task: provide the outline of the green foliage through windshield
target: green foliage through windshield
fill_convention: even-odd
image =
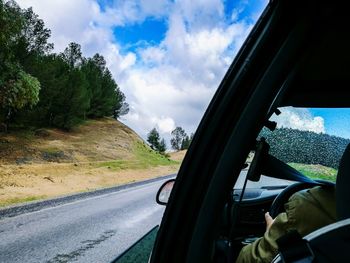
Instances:
[[[335,182],[337,173],[336,169],[320,165],[314,165],[295,163],[289,163],[289,165],[303,174],[308,177],[314,179],[320,179]]]

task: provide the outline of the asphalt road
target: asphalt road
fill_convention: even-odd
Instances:
[[[0,263],[15,262],[39,263],[44,262],[50,263],[77,262],[109,262],[119,255],[160,222],[165,207],[155,204],[155,196],[158,189],[166,179],[122,190],[116,192],[88,198],[57,206],[0,220]],[[259,183],[248,182],[247,188],[260,187],[266,185],[288,184],[288,181],[263,177]],[[242,188],[246,171],[243,171],[234,188]]]
[[[165,180],[162,180],[104,195],[81,200],[59,206],[0,220],[0,263],[15,262],[37,263],[44,262],[56,263],[71,262],[110,262],[156,225],[160,223],[164,208],[155,203],[155,196],[158,189]]]

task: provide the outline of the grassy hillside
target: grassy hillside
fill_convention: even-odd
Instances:
[[[343,138],[326,134],[307,131],[303,131],[287,128],[279,128],[272,132],[264,128],[260,135],[261,136],[265,137],[270,146],[270,153],[279,159],[287,163],[318,164],[336,169],[338,169],[339,161],[346,147],[350,143],[350,139]]]
[[[54,162],[62,163],[77,162],[88,162],[114,160],[126,160],[137,159],[142,152],[147,152],[146,156],[151,159],[160,157],[156,153],[152,151],[147,147],[142,148],[143,142],[139,136],[129,128],[123,124],[111,118],[105,118],[100,120],[90,120],[81,125],[70,132],[66,132],[56,129],[41,129],[37,130],[19,129],[12,131],[8,134],[0,134],[0,164],[28,164]]]
[[[169,159],[155,152],[147,146],[139,136],[125,125],[111,118],[106,118],[99,120],[90,120],[69,132],[65,132],[55,129],[45,129],[35,130],[21,129],[13,130],[7,134],[0,134],[0,206],[21,202],[47,198],[76,192],[87,191],[99,188],[129,183],[176,172],[180,162]]]
[[[337,170],[333,168],[320,165],[301,164],[297,163],[289,163],[290,167],[291,166],[302,173],[308,177],[313,179],[317,179],[328,180],[334,182],[336,181]]]

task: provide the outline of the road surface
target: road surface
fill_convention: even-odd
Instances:
[[[156,225],[160,223],[165,207],[155,204],[155,196],[158,189],[165,180],[162,180],[100,196],[86,199],[67,204],[13,217],[0,220],[0,263],[15,262],[37,263],[42,262],[52,263],[75,262],[110,262]]]
[[[155,204],[155,196],[158,189],[165,180],[162,180],[100,196],[85,199],[62,205],[38,211],[0,220],[0,263],[17,262],[37,263],[42,262],[52,263],[75,262],[110,262],[156,225],[160,223],[165,207]],[[248,182],[247,187],[259,187],[266,185],[286,184],[285,180],[263,177],[260,183]],[[242,171],[235,188],[242,188],[246,171]]]

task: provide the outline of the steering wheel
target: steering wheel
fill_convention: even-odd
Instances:
[[[313,182],[300,182],[290,185],[284,189],[281,193],[279,193],[273,202],[270,208],[270,212],[269,212],[272,218],[274,218],[280,213],[284,211],[284,205],[293,194],[297,192],[302,190],[311,188],[315,186],[322,185],[329,185],[330,183],[331,182],[317,181]]]

